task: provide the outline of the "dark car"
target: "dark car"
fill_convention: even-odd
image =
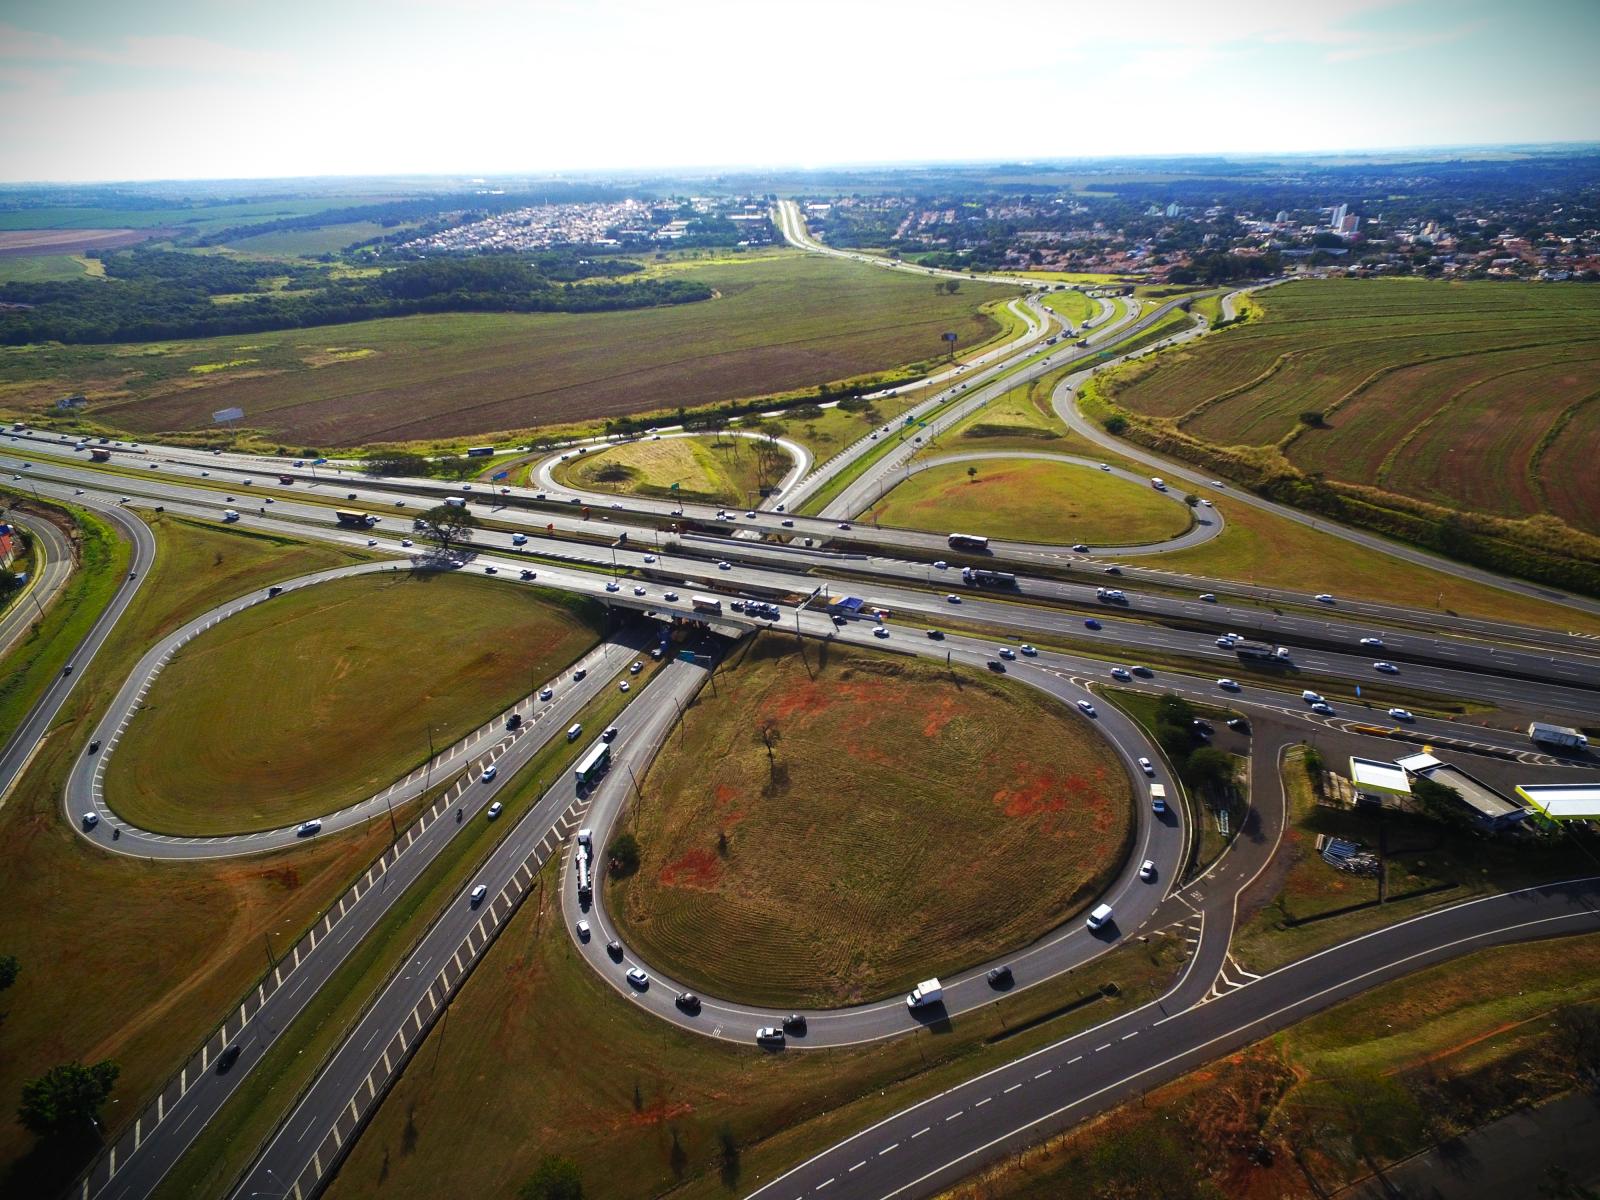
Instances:
[[[521,726],[523,719],[521,713],[513,713],[507,719],[505,728],[509,731],[513,731],[517,729]]]
[[[1250,734],[1250,724],[1245,718],[1239,717],[1227,719],[1226,724],[1228,728],[1237,732],[1245,734]]]
[[[607,944],[606,949],[609,956],[616,961],[621,961],[623,954],[623,948],[621,942],[615,939],[611,939]]]
[[[990,986],[999,989],[1009,987],[1013,981],[1012,969],[1006,964],[990,969],[986,976]]]
[[[935,629],[927,629],[927,637],[933,640],[943,640],[945,635],[941,630]]]
[[[347,495],[347,500],[353,500],[357,499],[357,493],[353,492],[349,492]]]
[[[786,1034],[802,1035],[806,1032],[807,1026],[806,1018],[800,1014],[790,1014],[782,1020],[782,1027]]]
[[[1102,628],[1102,626],[1100,622],[1092,618],[1084,620],[1085,627],[1091,630],[1098,630]]]
[[[678,1008],[688,1014],[697,1014],[701,1008],[701,1002],[698,996],[692,992],[684,992],[677,996],[675,1002]]]
[[[986,662],[987,668],[993,672],[1000,673],[1006,673],[1006,666],[1000,661],[996,659],[991,659]]]
[[[241,1048],[237,1042],[226,1047],[218,1057],[216,1068],[218,1074],[226,1073],[234,1064],[240,1056]]]
[[[94,739],[90,741],[88,748],[88,754],[94,754],[99,750],[101,743],[99,739]]]

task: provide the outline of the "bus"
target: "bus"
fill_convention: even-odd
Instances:
[[[605,771],[609,765],[611,747],[608,742],[600,741],[593,745],[580,760],[575,769],[576,784],[581,788],[592,785]]]
[[[495,452],[495,447],[491,446],[477,446],[470,447],[465,451],[467,457],[491,457]]]
[[[958,533],[952,533],[947,537],[948,545],[953,549],[964,550],[987,551],[990,539],[981,536]]]

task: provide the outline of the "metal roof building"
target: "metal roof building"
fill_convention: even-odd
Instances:
[[[1577,820],[1600,817],[1600,782],[1573,784],[1540,784],[1518,785],[1515,790],[1519,796],[1548,817],[1560,820]]]

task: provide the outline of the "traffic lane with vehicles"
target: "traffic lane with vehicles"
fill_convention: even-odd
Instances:
[[[932,1195],[991,1162],[1375,986],[1487,946],[1600,930],[1595,877],[1473,901],[1411,919],[1325,950],[1262,977],[1242,979],[1223,992],[1208,991],[1202,1004],[1195,996],[1200,980],[1191,974],[1168,997],[1091,1030],[1069,1037],[918,1103],[858,1133],[752,1191],[748,1200],[803,1198],[828,1191],[865,1200],[903,1200]]]
[[[1585,715],[1600,711],[1600,696],[1581,687],[1589,679],[1600,680],[1600,670],[1584,659],[1571,659],[1459,642],[1461,665],[1456,669],[1409,663],[1399,678],[1405,687],[1446,695],[1471,697],[1536,712],[1557,711]],[[783,574],[733,564],[721,574],[701,560],[646,563],[647,548],[564,545],[560,554],[604,566],[612,562],[639,570],[681,570],[689,587],[743,587],[789,594],[798,589],[796,580]],[[961,615],[1033,632],[1044,630],[1085,636],[1082,615],[992,600],[996,595],[1013,595],[1025,600],[1035,587],[1059,594],[1075,585],[1029,583],[1028,589],[1002,593],[962,587],[955,592],[966,606]],[[1093,618],[1102,624],[1096,638],[1137,648],[1177,650],[1187,655],[1238,663],[1232,650],[1218,650],[1210,636],[1106,616]],[[1298,668],[1363,683],[1385,678],[1374,671],[1375,656],[1310,649],[1292,656]],[[930,617],[949,609],[925,592],[866,586],[846,580],[835,591],[860,590],[869,603]],[[1172,614],[1175,604],[1190,619],[1208,615],[1213,606],[1134,595],[1129,604],[1149,605],[1152,612]],[[328,513],[317,506],[288,501],[274,507],[276,513],[324,523]],[[479,549],[502,547],[515,551],[506,532],[479,530]],[[1563,683],[1525,681],[1488,674],[1519,669],[1538,680],[1561,679]],[[164,493],[204,497],[204,493],[162,484]],[[1125,610],[1122,605],[1103,605],[1107,615]],[[806,590],[820,582],[835,585],[814,573]],[[87,471],[82,473],[90,484],[104,484]],[[936,572],[928,566],[923,575],[931,582]],[[621,595],[614,603],[632,603],[629,595]]]
[[[106,519],[131,546],[127,574],[118,583],[109,603],[69,656],[71,671],[58,676],[24,718],[0,752],[0,797],[4,797],[16,782],[43,741],[84,671],[90,666],[116,624],[140,590],[157,551],[154,537],[145,522],[113,505],[87,495],[75,501]],[[48,484],[40,489],[44,494],[52,494]]]
[[[457,892],[407,960],[336,1049],[237,1187],[235,1196],[272,1193],[277,1180],[296,1180],[386,1052],[393,1035],[409,1020],[426,993],[438,986],[438,970],[460,953],[470,934],[476,939],[473,949],[462,956],[470,958],[486,934],[479,926],[492,902],[488,897],[499,898],[528,859],[570,813],[582,812],[583,803],[571,771],[564,771]],[[618,733],[614,744],[624,748],[635,735],[645,741],[671,726],[681,705],[688,702],[705,677],[702,668],[676,661],[667,664],[614,720]],[[485,901],[472,905],[470,894],[479,885],[487,887]],[[508,764],[499,775],[502,786],[519,765]]]
[[[1110,903],[1115,914],[1112,926],[1093,934],[1076,918],[1031,943],[982,963],[950,969],[949,965],[927,964],[926,975],[945,975],[943,1003],[911,1011],[901,996],[847,1008],[799,1010],[807,1019],[807,1032],[788,1043],[795,1048],[839,1046],[903,1035],[993,1003],[1000,994],[986,979],[990,968],[1009,965],[1014,977],[1005,994],[1020,992],[1082,965],[1145,928],[1173,886],[1185,858],[1188,825],[1181,810],[1181,792],[1167,773],[1163,758],[1136,723],[1104,702],[1098,703],[1066,674],[1039,669],[1022,660],[1007,665],[1008,673],[1060,700],[1077,719],[1086,720],[1113,746],[1131,783],[1135,842],[1128,861],[1093,904]],[[606,910],[604,880],[597,880],[592,902],[581,903],[572,858],[577,845],[569,847],[562,896],[563,913],[578,953],[620,993],[662,1018],[691,1031],[737,1043],[750,1044],[758,1027],[781,1024],[773,1008],[702,995],[700,1011],[687,1014],[676,1005],[677,995],[693,990],[628,949]],[[642,745],[612,744],[619,761],[595,788],[586,824],[592,829],[597,863],[628,803],[633,779],[643,774],[669,727],[662,728],[657,739]],[[820,614],[808,614],[809,633],[834,640],[953,661],[982,671],[993,652],[979,643],[954,638],[939,644],[903,638],[885,643],[859,627],[831,631]],[[1152,809],[1150,788],[1156,783],[1168,789],[1168,811],[1158,816]],[[626,973],[637,967],[651,980],[643,990],[627,982]],[[1157,864],[1154,881],[1141,880],[1138,866],[1147,859]],[[1152,760],[1154,775],[1147,775],[1137,763],[1140,756]],[[587,920],[591,934],[586,942],[578,933],[577,922]],[[608,946],[615,941],[624,947],[615,958]],[[1080,702],[1095,709],[1092,717],[1080,711]]]
[[[1128,566],[1120,568],[1124,583],[1154,582],[1196,590],[1212,586],[1231,596],[1243,595],[1296,606],[1292,611],[1266,610],[1252,606],[1207,605],[1163,595],[1145,596],[1141,602],[1151,612],[1214,624],[1225,621],[1282,639],[1298,631],[1320,640],[1355,642],[1366,633],[1381,632],[1388,621],[1428,622],[1428,628],[1543,647],[1549,652],[1539,667],[1562,682],[1577,682],[1574,665],[1600,677],[1600,657],[1594,652],[1592,639],[1365,602],[1338,599],[1326,606],[1316,604],[1312,597],[1274,589],[1242,588],[1231,584]],[[574,516],[565,508],[549,512],[496,507],[494,519],[537,533],[552,525],[562,533],[612,532],[659,541],[659,529],[627,525],[627,517],[640,515],[619,502],[596,516]],[[829,561],[828,551],[800,546],[801,527],[815,527],[813,541],[823,543],[837,524],[794,517],[792,530],[762,511],[753,520],[733,514],[735,526],[798,539],[786,544],[728,542],[742,554],[759,553],[773,562],[790,552],[801,562]],[[851,529],[850,538],[870,544],[887,540],[928,554],[948,553],[945,537],[914,531]],[[1471,641],[1454,645],[1403,630],[1397,634],[1396,650],[1402,657],[1412,652],[1440,659],[1482,652],[1486,647]],[[398,485],[362,482],[351,505],[370,505],[381,522],[391,518],[388,509],[402,509],[417,500],[413,494],[392,490]],[[155,497],[186,495],[199,504],[214,496],[206,490],[187,492],[167,478],[159,483],[121,476],[121,487]],[[861,570],[929,577],[931,566],[902,560],[863,556]],[[1023,588],[1032,593],[1082,599],[1086,593],[1077,585],[1025,578]],[[1107,569],[1092,558],[1046,548],[1040,561],[1055,567]],[[1491,657],[1479,662],[1492,667],[1514,661],[1520,647],[1493,647]],[[1002,552],[995,559],[1023,559],[1031,552],[997,542]],[[87,470],[69,476],[75,481],[106,482],[106,473]],[[292,510],[313,519],[327,519],[326,508],[312,505]],[[500,503],[500,498],[485,491],[472,497],[476,502]],[[1340,614],[1337,618],[1312,615],[1311,609]],[[287,495],[273,503],[295,504]],[[713,516],[710,520],[718,527],[728,524]],[[391,514],[405,523],[405,513]]]
[[[38,622],[68,582],[74,569],[74,559],[71,543],[54,522],[38,515],[20,514],[13,509],[0,508],[0,520],[10,524],[31,538],[35,563],[24,586],[12,596],[0,620],[0,655],[4,654]],[[0,496],[1,507],[6,499]]]
[[[241,1046],[240,1056],[225,1072],[212,1069],[187,1074],[181,1093],[161,1107],[158,1120],[145,1119],[136,1134],[129,1131],[114,1147],[117,1153],[99,1158],[88,1176],[88,1198],[112,1200],[148,1196],[288,1027],[313,1000],[347,958],[456,835],[500,797],[520,769],[556,738],[565,737],[565,730],[589,699],[609,685],[613,675],[597,670],[584,683],[561,694],[549,714],[477,753],[478,780],[463,788],[453,804],[438,803],[411,826],[384,856],[381,873],[375,865],[358,897],[317,924],[320,933],[309,950],[281,960],[282,981],[231,1035],[229,1043]],[[627,658],[613,655],[612,671],[620,671]],[[492,763],[497,769],[490,778],[482,778],[482,768]]]

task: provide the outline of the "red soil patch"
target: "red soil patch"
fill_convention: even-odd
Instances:
[[[710,850],[692,849],[677,860],[662,867],[658,875],[661,886],[708,889],[715,885],[722,873],[722,863]]]
[[[1058,813],[1067,809],[1080,810],[1085,802],[1097,798],[1093,783],[1088,777],[1076,773],[1062,778],[1047,770],[1016,782],[1011,787],[998,789],[992,799],[1008,817],[1028,817],[1043,813]]]

